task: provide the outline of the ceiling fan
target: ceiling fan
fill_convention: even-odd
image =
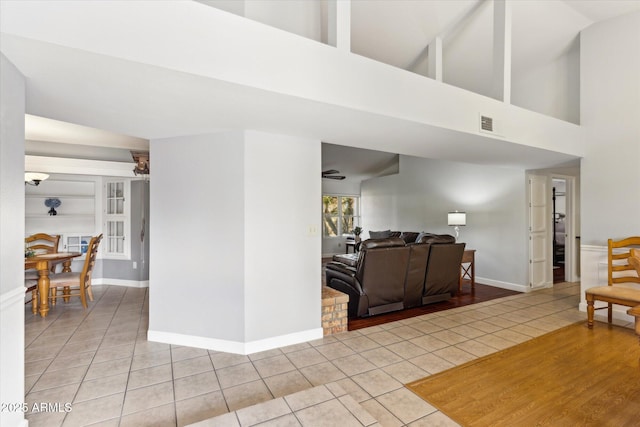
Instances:
[[[335,175],[340,173],[339,171],[334,169],[329,169],[331,170],[322,171],[322,178],[332,179],[337,180],[342,180],[346,178],[345,176],[341,175]]]

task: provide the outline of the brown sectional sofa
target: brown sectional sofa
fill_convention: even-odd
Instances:
[[[461,263],[465,243],[456,243],[453,236],[446,235],[422,234],[419,241],[415,242],[418,233],[398,233],[396,237],[363,240],[358,254],[336,255],[326,268],[326,285],[349,295],[349,317],[362,317],[419,306],[425,304],[446,300],[457,293]]]

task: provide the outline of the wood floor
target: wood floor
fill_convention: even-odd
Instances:
[[[636,426],[640,425],[640,345],[632,329],[597,323],[590,331],[583,321],[499,352],[484,357],[407,385],[410,389],[463,426]]]
[[[563,263],[553,267],[553,284],[563,282],[565,281],[565,270],[564,263]]]
[[[348,330],[354,330],[421,315],[478,303],[520,293],[518,292],[475,283],[475,290],[470,290],[470,285],[464,285],[461,293],[453,297],[449,300],[400,311],[362,318],[349,319]]]
[[[349,319],[348,330],[354,330],[386,323],[407,318],[473,304],[507,296],[518,294],[518,292],[475,283],[475,289],[472,290],[470,284],[464,284],[460,293],[447,301],[430,304],[420,307],[363,318],[357,318]],[[322,258],[322,265],[323,270],[327,262],[331,261],[331,258]],[[323,285],[325,280],[323,271]]]

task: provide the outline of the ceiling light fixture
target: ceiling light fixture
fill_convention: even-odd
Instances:
[[[38,186],[42,181],[46,180],[49,176],[49,175],[44,173],[30,172],[25,172],[25,184],[33,185],[34,186]]]

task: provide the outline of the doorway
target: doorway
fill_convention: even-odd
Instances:
[[[551,228],[552,234],[552,253],[553,283],[568,282],[574,282],[579,280],[579,248],[576,240],[579,227],[579,215],[576,197],[578,196],[576,176],[551,175],[552,199]]]
[[[567,184],[566,179],[558,178],[552,178],[552,241],[553,247],[552,251],[553,257],[553,283],[565,282],[566,272],[566,254],[567,232]]]
[[[529,211],[528,220],[529,244],[529,288],[534,289],[544,287],[551,287],[555,283],[577,281],[579,276],[577,253],[575,240],[577,227],[576,210],[576,180],[574,176],[554,174],[542,174],[528,173],[528,207]]]

